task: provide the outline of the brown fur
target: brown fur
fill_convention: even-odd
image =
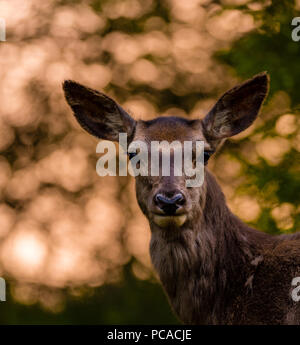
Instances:
[[[232,214],[226,205],[224,196],[211,174],[206,172],[206,181],[207,189],[203,212],[198,217],[203,220],[177,233],[170,229],[171,234],[157,231],[152,223],[152,236],[150,250],[152,260],[176,313],[184,323],[191,324],[300,324],[300,306],[291,299],[291,282],[294,277],[300,276],[300,236],[290,240],[290,236],[281,237],[271,236],[248,227]]]
[[[202,187],[190,188],[185,187],[186,176],[136,176],[136,193],[138,202],[142,211],[148,219],[152,235],[150,246],[151,259],[175,312],[184,323],[191,324],[300,324],[300,306],[291,299],[291,282],[294,277],[300,276],[300,234],[285,236],[272,236],[249,227],[232,214],[226,204],[225,197],[213,176],[205,168],[205,179]],[[237,134],[251,125],[257,116],[262,103],[268,91],[268,76],[262,73],[225,93],[203,120],[190,120],[174,117],[162,117],[149,121],[134,121],[123,109],[107,96],[70,81],[64,83],[66,98],[80,124],[92,134],[104,139],[116,140],[118,132],[127,132],[130,140],[141,140],[150,146],[151,141],[204,140],[206,152],[214,152],[227,137]],[[156,211],[161,211],[155,203],[155,196],[161,193],[167,196],[179,192],[185,196],[185,203],[180,209],[186,216],[185,224],[178,226],[171,221],[162,227],[155,220]]]

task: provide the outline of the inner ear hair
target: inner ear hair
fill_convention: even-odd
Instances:
[[[79,124],[87,131],[91,134],[99,138],[114,141],[118,141],[118,137],[121,132],[126,133],[130,137],[134,131],[135,121],[125,110],[112,99],[106,95],[96,90],[84,86],[74,81],[67,80],[62,84],[66,99],[72,110]]]
[[[256,118],[263,102],[268,92],[269,86],[269,78],[266,72],[263,72],[224,93],[211,110],[206,116],[203,121],[203,125],[206,135],[212,139],[220,139],[236,135],[250,126]]]

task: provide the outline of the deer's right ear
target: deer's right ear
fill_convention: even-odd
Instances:
[[[203,125],[206,135],[213,140],[220,140],[237,134],[249,127],[257,117],[261,106],[268,92],[268,88],[269,80],[268,76],[265,72],[257,75],[252,78],[228,91],[219,99],[215,105],[203,120]]]
[[[132,119],[128,113],[124,110],[113,100],[107,96],[95,90],[86,87],[80,84],[70,80],[66,80],[63,84],[63,88],[67,102],[72,109],[77,120],[82,127],[91,134],[102,139],[114,141],[118,141],[119,137],[119,133],[127,133],[129,138],[133,135],[136,122]]]

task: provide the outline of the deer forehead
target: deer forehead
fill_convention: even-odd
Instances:
[[[181,142],[188,141],[204,141],[205,145],[205,148],[211,148],[205,137],[202,130],[202,125],[200,120],[190,120],[178,117],[159,117],[153,120],[145,121],[138,121],[136,127],[135,134],[133,140],[140,140],[149,143],[152,141],[166,141],[170,142],[177,141]]]

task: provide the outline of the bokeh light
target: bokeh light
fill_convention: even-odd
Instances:
[[[204,116],[223,92],[241,80],[265,69],[270,70],[272,86],[270,95],[261,115],[254,125],[223,146],[220,153],[210,160],[209,167],[217,177],[223,189],[230,207],[241,219],[269,233],[294,232],[299,223],[299,209],[295,195],[299,173],[300,129],[299,114],[295,105],[299,104],[300,98],[289,90],[299,90],[287,76],[293,74],[281,69],[276,64],[281,57],[271,53],[265,57],[266,50],[254,50],[259,39],[272,26],[266,26],[271,2],[240,0],[188,0],[116,0],[38,1],[2,0],[0,4],[0,14],[7,22],[7,41],[0,43],[1,62],[0,131],[0,273],[11,281],[11,295],[17,302],[28,306],[39,305],[46,310],[56,313],[63,312],[68,295],[84,296],[85,286],[88,291],[111,284],[124,283],[127,266],[137,281],[153,282],[154,274],[148,251],[150,236],[149,227],[136,202],[133,177],[99,177],[96,173],[96,139],[83,132],[74,118],[64,99],[61,85],[64,79],[71,79],[105,92],[115,99],[136,118],[146,120],[161,114],[198,118]],[[298,65],[299,48],[288,50],[296,59],[289,58],[288,64],[295,60]],[[244,38],[251,49],[242,60]],[[262,57],[266,64],[258,63],[253,67],[250,63]],[[120,321],[115,314],[108,320]],[[286,76],[281,83],[280,75]]]

